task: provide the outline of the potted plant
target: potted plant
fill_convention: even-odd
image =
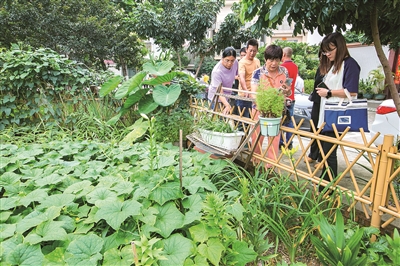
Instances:
[[[232,124],[225,121],[217,117],[213,117],[210,115],[202,115],[195,126],[200,134],[202,139],[207,143],[211,145],[231,151],[235,150],[238,148],[245,133],[234,128]]]
[[[369,99],[372,99],[374,95],[373,90],[372,83],[369,77],[365,81],[362,79],[360,80],[359,85],[359,90],[362,94],[363,98]],[[362,97],[357,96],[359,97],[357,98],[362,98]]]
[[[376,95],[375,93],[374,99],[381,100],[385,99],[386,96],[383,93],[385,86],[384,82],[385,78],[385,76],[382,70],[382,67],[377,67],[379,68],[374,69],[369,72],[369,77],[373,86],[375,90]]]
[[[269,87],[265,88],[260,86],[257,91],[256,98],[255,98],[257,109],[260,113],[259,117],[261,130],[261,134],[265,136],[278,136],[279,132],[280,125],[285,102],[285,97],[282,91],[275,88]]]

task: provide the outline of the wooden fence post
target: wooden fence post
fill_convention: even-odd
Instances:
[[[389,185],[388,180],[390,172],[388,168],[388,159],[387,154],[389,150],[393,145],[394,137],[393,135],[385,135],[384,137],[383,144],[379,146],[380,152],[376,160],[375,167],[373,170],[373,178],[376,178],[374,183],[375,189],[374,188],[375,194],[371,195],[372,199],[372,204],[373,206],[371,220],[371,226],[379,229],[380,231],[381,225],[381,213],[379,210],[381,203],[386,201],[387,195],[383,195],[384,188]],[[375,235],[370,239],[375,242],[376,237]]]

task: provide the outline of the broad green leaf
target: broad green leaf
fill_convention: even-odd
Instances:
[[[130,245],[123,247],[120,251],[118,248],[114,248],[109,250],[104,253],[104,260],[103,265],[108,265],[112,266],[119,265],[133,265],[134,263],[134,257],[132,251],[132,249]]]
[[[79,197],[85,196],[91,191],[93,190],[92,184],[93,183],[87,180],[82,180],[84,181],[77,182],[71,185],[64,190],[64,193],[67,194],[75,194],[76,196],[76,198],[81,198]]]
[[[204,182],[202,177],[200,176],[193,176],[189,177],[184,177],[182,181],[183,185],[184,188],[188,189],[188,190],[192,195],[196,194],[199,189],[202,189],[208,187],[206,183]]]
[[[85,205],[80,205],[79,207],[79,211],[78,216],[79,218],[86,217],[89,212],[90,211],[92,207],[87,205],[88,204],[83,204]]]
[[[114,176],[106,175],[108,176],[103,176],[98,179],[99,183],[98,183],[97,187],[102,187],[112,189],[110,188],[117,184],[121,181],[123,180],[118,176]]]
[[[198,246],[198,250],[200,254],[206,257],[209,261],[215,265],[219,265],[222,253],[225,249],[221,242],[222,241],[218,238],[213,238],[208,240],[206,244],[202,244]]]
[[[119,181],[116,185],[112,186],[112,188],[111,189],[116,192],[118,196],[124,194],[130,194],[133,190],[133,183],[129,181]]]
[[[0,177],[0,186],[4,186],[11,185],[16,183],[21,179],[21,175],[16,174],[13,172],[4,172]],[[4,157],[0,159],[0,161],[2,161],[6,159]]]
[[[35,190],[31,192],[20,200],[20,203],[24,206],[26,207],[31,203],[35,201],[39,201],[37,202],[43,201],[47,196],[48,198],[47,189],[35,189]]]
[[[143,64],[143,71],[145,71],[152,75],[158,76],[162,76],[166,74],[171,70],[174,65],[175,64],[171,61],[167,61],[157,62],[154,64],[150,61]]]
[[[43,263],[44,257],[42,251],[41,253],[40,245],[32,245],[25,243],[19,245],[14,249],[7,255],[6,262],[10,265],[18,265],[20,266],[25,265],[29,266],[34,265],[42,265]]]
[[[148,80],[144,81],[143,84],[154,86],[160,84],[162,84],[170,82],[173,78],[177,76],[178,73],[176,72],[170,72],[162,76],[158,76],[155,78]]]
[[[111,235],[104,238],[103,252],[109,250],[113,248],[118,248],[120,245],[129,243],[128,244],[130,248],[131,247],[129,244],[132,239],[132,233],[120,231],[115,232]]]
[[[19,151],[17,155],[17,158],[21,160],[26,159],[31,159],[38,155],[43,154],[44,152],[42,148],[39,147],[41,146],[32,145],[28,145],[27,147],[26,145],[25,151]]]
[[[113,117],[109,120],[107,121],[107,125],[115,125],[118,121],[122,115],[121,111],[120,113],[119,113]]]
[[[176,102],[176,101],[179,97],[181,92],[181,88],[179,84],[173,84],[169,86],[159,85],[155,86],[154,90],[153,91],[153,98],[156,103],[162,106],[167,106],[171,105]]]
[[[122,142],[120,143],[127,143],[131,144],[144,135],[149,127],[149,122],[147,121],[143,121],[143,118],[139,118],[141,119],[136,120],[133,126],[132,127],[132,131],[126,135],[124,139],[120,141]]]
[[[142,205],[134,199],[133,200],[121,202],[117,201],[111,201],[113,202],[107,201],[103,202],[99,208],[99,209],[95,215],[95,218],[100,219],[104,219],[114,230],[118,230],[120,226],[129,216],[138,215],[140,214],[140,209]]]
[[[24,238],[23,237],[21,234],[16,233],[11,237],[5,240],[0,241],[0,259],[4,260],[7,255],[8,254],[9,254],[14,250],[15,250],[18,245],[23,243]]]
[[[221,232],[219,228],[209,226],[204,223],[200,223],[198,224],[193,226],[189,228],[189,232],[190,232],[194,241],[202,243],[206,241],[210,238],[213,237],[217,237]]]
[[[277,19],[276,18],[281,11],[283,5],[285,0],[278,0],[278,2],[273,5],[270,11],[269,20],[273,21]]]
[[[165,206],[156,205],[155,207],[158,211],[160,213],[158,213],[156,222],[155,227],[160,229],[160,235],[161,235],[165,238],[169,237],[170,235],[173,231],[182,227],[184,218],[183,214],[177,209],[175,203],[173,202],[169,202],[164,205]]]
[[[44,199],[41,203],[40,207],[43,208],[54,206],[59,207],[63,207],[71,203],[72,203],[75,198],[76,197],[72,194],[54,194],[56,195],[51,195]]]
[[[16,229],[16,224],[9,224],[1,223],[0,226],[0,241],[4,241],[3,240],[12,236],[13,236]]]
[[[185,213],[185,215],[183,225],[188,225],[196,221],[200,221],[202,215],[200,211],[196,211],[190,210]]]
[[[100,253],[104,242],[103,239],[93,234],[82,236],[74,240],[69,244],[65,254],[65,260],[68,265],[83,265],[88,266],[93,265],[93,266],[97,265],[98,261],[102,259],[102,255]]]
[[[161,155],[158,157],[157,168],[160,168],[172,166],[176,164],[177,162],[173,156],[167,156]]]
[[[173,200],[182,198],[183,194],[180,188],[180,184],[178,180],[175,180],[177,181],[164,183],[155,188],[150,195],[150,199],[155,201],[161,205],[163,205],[165,202]]]
[[[128,95],[129,92],[128,91],[129,87],[128,86],[124,86],[120,85],[122,86],[118,87],[114,97],[117,99],[121,99]]]
[[[68,176],[62,175],[60,175],[56,173],[53,173],[53,174],[45,176],[36,180],[35,182],[38,187],[41,187],[49,185],[53,185],[59,183],[60,183]]]
[[[139,219],[144,223],[150,225],[154,225],[156,221],[157,217],[156,215],[158,214],[158,210],[153,207],[148,207],[150,208],[145,208],[142,210],[142,214],[143,216]]]
[[[17,199],[15,198],[0,198],[0,210],[2,211],[12,209],[17,206]]]
[[[230,254],[231,259],[230,257],[231,262],[235,265],[242,266],[244,266],[253,261],[257,258],[257,253],[252,249],[248,247],[248,244],[242,241],[235,241],[232,246],[233,254]]]
[[[16,231],[20,233],[24,233],[27,230],[38,225],[43,222],[48,220],[52,220],[59,216],[60,215],[61,207],[57,207],[53,206],[47,209],[44,213],[38,211],[34,211],[29,214],[17,223],[17,227]]]
[[[243,213],[246,211],[242,205],[238,202],[235,202],[231,205],[227,206],[227,207],[226,211],[234,217],[235,217],[236,220],[241,221],[243,218]]]
[[[62,228],[63,222],[59,221],[45,221],[37,226],[35,230],[34,230],[28,234],[25,240],[29,243],[31,244],[35,244],[46,241],[64,240],[65,239],[67,235],[66,231]]]
[[[121,98],[117,98],[117,94],[115,98],[120,99],[125,96],[129,96],[133,91],[134,93],[141,88],[139,87],[144,78],[146,77],[147,73],[142,71],[137,73],[134,76],[128,80],[124,82],[118,90],[120,90],[120,88],[122,92],[126,91],[126,94],[121,97]],[[118,95],[118,91],[117,90],[117,93]]]
[[[163,250],[167,255],[163,255],[168,259],[159,261],[160,266],[166,265],[164,266],[171,265],[183,265],[186,258],[190,256],[194,247],[194,243],[189,239],[184,237],[180,234],[175,234],[162,241],[164,246]]]
[[[0,144],[0,149],[2,156],[13,155],[18,150],[18,146],[14,144],[4,143],[3,142],[1,146]],[[1,159],[0,161],[0,166],[1,164]]]
[[[148,114],[155,110],[159,105],[155,102],[152,95],[146,95],[139,103],[138,107],[138,111],[139,113]]]
[[[74,231],[76,227],[76,219],[73,215],[71,218],[70,214],[73,213],[75,213],[79,207],[78,203],[72,207],[70,211],[67,207],[67,209],[63,209],[69,214],[65,215],[60,215],[57,219],[57,221],[61,222],[61,227],[68,233],[70,233]]]
[[[107,95],[117,87],[120,83],[122,79],[122,77],[120,76],[115,76],[104,83],[101,87],[99,93],[100,97],[103,97]]]
[[[127,109],[138,102],[146,95],[149,90],[147,89],[141,89],[139,90],[133,94],[129,95],[129,96],[125,101],[123,107],[123,108]]]
[[[104,187],[100,187],[95,189],[86,196],[86,198],[88,202],[97,205],[95,206],[99,206],[102,202],[109,201],[117,201],[117,194],[109,189]]]
[[[202,208],[202,206],[203,200],[199,194],[193,194],[183,200],[183,206],[191,211],[196,212],[200,212]]]
[[[132,90],[133,91],[135,89],[139,89],[138,85],[139,86],[143,78],[145,77],[146,73],[142,72],[138,72],[140,73],[135,74],[135,76],[124,82],[118,87],[115,94],[115,98],[117,99],[121,99],[124,97],[128,96]]]
[[[17,160],[17,158],[15,157],[2,157],[0,161],[0,169],[6,169],[7,166],[10,165],[14,164]],[[14,173],[12,172],[6,172],[6,174],[9,173]],[[14,175],[16,175],[15,172]]]
[[[63,161],[59,164],[61,165],[68,169],[74,168],[78,166],[79,164],[80,166],[80,162],[78,161]],[[69,170],[65,170],[68,172],[69,172]]]
[[[51,252],[46,255],[45,256],[44,265],[48,266],[55,265],[53,266],[63,265],[67,265],[65,261],[64,260],[65,249],[61,247],[57,247]]]
[[[4,222],[7,221],[10,216],[13,212],[9,211],[4,211],[0,212],[0,222]]]
[[[76,234],[86,234],[93,228],[94,224],[95,223],[90,223],[90,224],[79,222],[76,226],[76,228],[74,232]]]
[[[75,147],[72,145],[66,145],[61,148],[63,149],[58,150],[59,154],[63,156],[68,156],[73,155],[79,153],[79,149]]]

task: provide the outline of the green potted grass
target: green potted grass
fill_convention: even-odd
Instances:
[[[285,97],[282,91],[271,87],[265,88],[258,88],[255,100],[257,109],[260,113],[259,117],[261,129],[261,134],[265,136],[277,136],[279,133],[280,125],[284,108],[285,101]]]
[[[231,151],[235,150],[238,148],[245,133],[236,129],[229,123],[216,117],[213,117],[209,115],[202,115],[198,120],[196,124],[196,128],[200,134],[202,139],[207,143],[211,145]]]

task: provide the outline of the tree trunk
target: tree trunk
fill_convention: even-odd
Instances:
[[[179,69],[182,69],[181,64],[181,59],[180,54],[178,50],[179,49],[175,49],[175,51],[177,55],[179,65]]]
[[[196,78],[198,75],[200,70],[205,57],[203,54],[200,59],[199,64],[196,71],[195,76]]]
[[[375,49],[378,57],[383,67],[385,75],[385,84],[387,84],[390,93],[392,97],[399,117],[400,117],[400,98],[396,88],[392,74],[391,68],[390,68],[388,60],[383,51],[381,41],[380,43],[380,38],[378,24],[378,18],[377,9],[375,5],[370,17],[371,31]]]

